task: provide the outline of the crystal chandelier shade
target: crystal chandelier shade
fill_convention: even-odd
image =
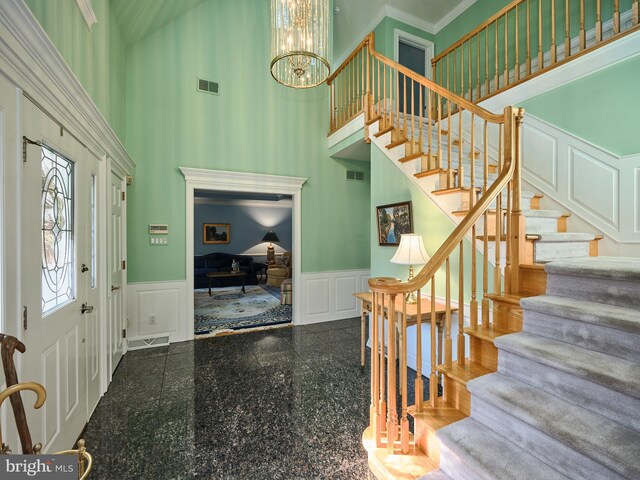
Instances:
[[[284,85],[295,88],[308,88],[316,86],[324,82],[329,75],[330,69],[328,61],[328,44],[330,13],[329,0],[271,0],[272,37],[271,42],[271,73],[275,80]]]

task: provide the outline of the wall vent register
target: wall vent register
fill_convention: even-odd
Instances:
[[[197,87],[198,91],[219,95],[219,83],[211,81],[205,79],[197,78]]]
[[[364,172],[356,171],[346,171],[346,179],[348,180],[363,181],[364,179]]]

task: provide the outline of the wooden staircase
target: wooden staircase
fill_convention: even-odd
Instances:
[[[331,134],[359,115],[364,115],[366,142],[373,142],[398,168],[450,217],[456,226],[448,238],[419,273],[407,282],[386,278],[375,278],[368,281],[372,293],[371,384],[370,424],[363,435],[363,443],[369,454],[369,467],[377,479],[416,479],[439,468],[441,444],[436,432],[471,415],[470,381],[497,371],[499,338],[523,330],[521,299],[546,293],[545,263],[569,256],[597,256],[600,234],[568,232],[569,213],[543,209],[543,195],[521,190],[521,109],[508,107],[501,113],[490,113],[474,103],[584,54],[640,28],[638,16],[638,0],[632,0],[630,27],[622,28],[619,2],[614,2],[611,36],[603,38],[603,25],[608,15],[597,1],[596,38],[587,42],[583,1],[579,10],[581,20],[578,47],[571,46],[570,23],[567,19],[562,55],[556,43],[555,22],[543,20],[543,10],[538,11],[535,29],[539,40],[548,26],[552,38],[550,60],[546,60],[539,42],[539,51],[531,51],[529,24],[524,38],[518,37],[518,21],[515,30],[515,55],[508,55],[507,24],[526,9],[529,23],[530,1],[516,0],[435,58],[433,77],[441,79],[438,85],[376,52],[373,32],[369,34],[327,81],[331,89]],[[407,397],[407,343],[401,343],[396,357],[396,328],[383,328],[384,323],[394,321],[406,340],[406,299],[412,291],[431,302],[431,315],[418,309],[416,394],[413,403]],[[430,371],[422,373],[422,321],[430,326]],[[446,313],[443,325],[435,324],[436,284],[438,295],[445,297]],[[452,327],[455,300],[459,307],[465,306],[470,319]],[[504,26],[504,44],[499,46],[496,32],[495,56],[489,29],[497,31],[499,23]],[[517,52],[520,44],[526,44],[526,59]],[[560,9],[565,8],[569,20],[569,2],[557,2]],[[480,52],[480,36],[484,35],[485,53]],[[423,399],[423,382],[427,386],[428,398]],[[436,336],[436,330],[445,332],[442,340]],[[409,417],[413,418],[413,432],[409,431]],[[504,59],[497,58],[504,47]]]

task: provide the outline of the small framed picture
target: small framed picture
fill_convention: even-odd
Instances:
[[[413,233],[412,214],[412,201],[407,201],[393,204],[378,206],[376,208],[379,246],[398,246],[399,244],[401,235],[407,233]]]
[[[226,244],[230,243],[230,224],[226,223],[211,223],[207,224],[203,224],[203,244]]]

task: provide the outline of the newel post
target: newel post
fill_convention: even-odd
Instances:
[[[508,293],[515,294],[520,292],[520,264],[524,262],[525,242],[525,221],[522,213],[521,194],[522,196],[521,177],[522,159],[521,155],[522,125],[524,114],[524,109],[510,106],[505,108],[505,150],[505,160],[514,162],[514,171],[512,181],[512,200],[513,208],[511,214],[510,238],[508,239],[511,259],[510,265],[505,272],[505,284]]]

